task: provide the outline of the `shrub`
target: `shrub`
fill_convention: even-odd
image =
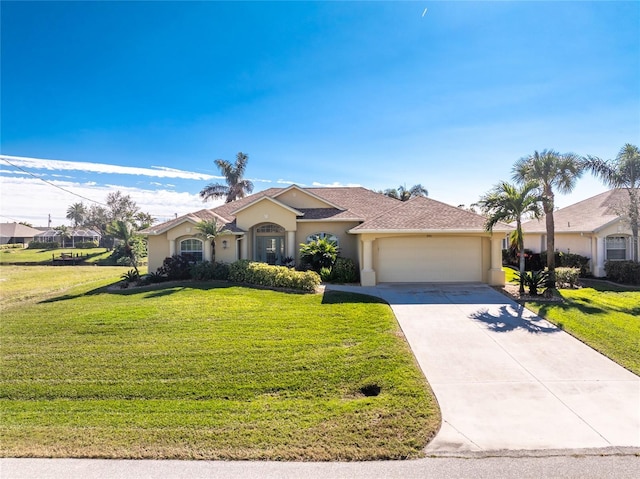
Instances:
[[[174,255],[174,256],[165,258],[162,266],[158,269],[158,273],[170,280],[176,280],[191,279],[191,267],[192,265],[188,258],[180,255]]]
[[[138,273],[135,269],[130,269],[130,270],[123,274],[120,278],[121,279],[126,283],[133,283],[139,280],[140,279],[140,275]]]
[[[335,262],[339,251],[336,243],[325,238],[324,238],[306,243],[302,243],[300,246],[300,258],[303,265],[309,265],[309,268],[319,273],[322,268],[331,268]]]
[[[208,261],[198,263],[192,266],[190,272],[193,279],[201,281],[220,280],[227,280],[229,276],[229,265],[217,262],[212,263]]]
[[[332,269],[332,281],[339,283],[354,283],[359,281],[359,271],[357,266],[354,261],[349,258],[344,258],[338,257]]]
[[[640,263],[632,261],[605,261],[605,271],[608,279],[612,281],[627,284],[640,284]]]
[[[9,243],[11,244],[6,244],[0,245],[0,250],[9,249],[20,249],[24,248],[24,247],[23,243]]]
[[[575,267],[561,267],[555,269],[556,277],[556,288],[573,288],[577,286],[579,282],[580,273],[580,269]]]
[[[60,244],[56,242],[47,242],[31,241],[29,244],[28,248],[31,249],[56,249],[60,248]]]
[[[524,272],[521,276],[520,272],[515,273],[518,280],[523,282],[525,286],[529,288],[529,292],[531,296],[538,296],[538,290],[543,288],[548,280],[549,275],[547,271],[541,270],[537,270],[539,271]]]
[[[97,248],[99,245],[98,241],[85,241],[83,242],[76,242],[74,246],[75,248],[80,249],[86,249]]]
[[[245,260],[240,260],[229,265],[229,281],[272,287],[276,287],[313,292],[321,282],[318,274],[312,271],[300,272],[284,266],[276,266]]]
[[[332,277],[332,269],[328,267],[322,267],[319,273],[320,277],[323,282],[327,282],[331,281]]]
[[[589,264],[590,258],[578,254],[555,251],[555,262],[556,268],[564,267],[569,268],[578,268],[580,271],[580,276],[583,277],[588,274]],[[546,266],[546,258],[547,252],[545,250],[540,254],[543,259]]]

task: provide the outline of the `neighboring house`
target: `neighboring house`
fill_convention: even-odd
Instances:
[[[624,205],[628,203],[628,191],[620,189],[613,189],[554,212],[555,234],[555,247],[557,251],[577,254],[590,258],[590,270],[595,277],[605,277],[604,265],[606,260],[627,260],[632,258],[632,235],[630,225],[621,217],[625,209]],[[525,247],[536,254],[546,250],[546,236],[545,217],[538,220],[533,220],[523,223]]]
[[[212,209],[204,209],[146,229],[140,232],[148,237],[149,271],[156,271],[166,257],[179,254],[190,255],[198,260],[211,260],[211,243],[200,237],[196,225],[203,220],[215,220],[224,225],[226,234],[217,237],[215,250],[216,260],[229,263],[239,259],[247,259],[274,264],[284,264],[289,257],[299,262],[299,245],[318,238],[327,237],[337,242],[341,256],[353,259],[360,266],[362,285],[374,285],[381,282],[483,282],[495,285],[504,284],[504,274],[501,268],[501,254],[502,238],[513,229],[505,224],[498,224],[492,234],[484,230],[485,217],[424,197],[417,197],[405,203],[361,187],[323,188],[302,188],[294,185],[287,188],[273,188]]]
[[[15,223],[0,223],[0,244],[22,244],[26,246],[29,242],[33,240],[34,236],[42,232],[37,229],[14,222]]]
[[[35,241],[44,242],[57,242],[63,247],[74,247],[76,243],[95,241],[99,243],[101,238],[101,234],[95,230],[84,228],[69,229],[69,236],[66,238],[62,238],[61,231],[54,229],[48,229],[44,231],[40,231],[38,235],[35,236]]]

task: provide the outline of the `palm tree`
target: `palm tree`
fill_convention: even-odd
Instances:
[[[574,188],[577,180],[581,175],[583,170],[580,159],[577,155],[570,153],[561,154],[553,150],[543,150],[540,154],[536,150],[532,155],[522,158],[516,162],[513,168],[513,180],[523,184],[532,181],[537,184],[542,201],[546,224],[547,267],[549,275],[547,287],[551,289],[555,288],[555,228],[553,212],[555,191],[565,194],[570,193]]]
[[[215,242],[217,237],[225,234],[229,234],[228,230],[224,230],[224,225],[220,225],[216,220],[204,220],[196,225],[196,227],[200,232],[199,236],[211,241],[212,255],[212,262],[215,262]]]
[[[218,183],[208,185],[199,193],[204,201],[226,197],[225,202],[227,203],[244,197],[252,192],[254,186],[252,182],[243,178],[248,160],[248,156],[242,152],[238,152],[236,156],[236,160],[234,165],[223,159],[216,159],[215,163],[225,177],[226,185]]]
[[[422,196],[427,197],[429,192],[421,184],[417,184],[409,189],[402,185],[395,189],[391,188],[383,191],[382,193],[387,196],[393,198],[398,199],[404,202],[415,197]]]
[[[494,226],[499,222],[510,223],[516,221],[516,229],[511,239],[516,242],[519,254],[520,288],[520,294],[524,294],[524,274],[525,270],[524,237],[522,230],[522,218],[528,215],[538,218],[541,214],[540,207],[541,195],[539,194],[537,182],[529,181],[519,187],[503,181],[497,185],[488,193],[483,196],[477,204],[488,218],[485,227],[487,231],[492,231]]]
[[[54,228],[60,235],[61,239],[61,247],[65,249],[65,240],[71,238],[71,233],[69,229],[66,225],[62,225]]]
[[[605,185],[612,188],[624,189],[628,192],[629,200],[625,213],[630,224],[633,238],[633,244],[632,259],[637,262],[639,257],[638,246],[638,237],[640,217],[640,152],[637,146],[627,143],[622,147],[614,160],[604,161],[597,157],[588,156],[583,159],[583,166],[602,180]]]
[[[108,226],[108,233],[121,241],[125,255],[129,260],[134,269],[137,277],[139,276],[138,265],[141,254],[141,237],[137,232],[134,225],[132,225],[129,221],[121,220],[115,220]]]
[[[74,225],[74,229],[78,227],[78,225],[83,224],[88,212],[84,204],[81,202],[79,203],[75,203],[68,207],[66,215],[66,218],[73,221]]]

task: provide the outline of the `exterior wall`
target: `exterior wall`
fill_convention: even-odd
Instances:
[[[258,224],[265,223],[274,223],[283,227],[288,231],[292,231],[296,230],[296,214],[268,200],[263,200],[242,211],[238,212],[236,216],[236,223],[238,227],[246,231]]]
[[[309,195],[302,191],[294,188],[276,197],[277,201],[281,202],[293,208],[326,208],[330,206],[319,199]]]
[[[160,235],[147,237],[148,257],[148,272],[156,272],[157,270],[162,264],[165,258],[169,256],[169,242],[165,233]]]
[[[239,258],[237,248],[240,246],[237,240],[238,236],[231,234],[217,235],[215,249],[215,262],[231,263],[235,261]],[[224,247],[224,240],[226,242],[227,248]]]
[[[356,222],[299,222],[297,226],[296,237],[296,243],[295,248],[297,256],[296,261],[299,262],[299,244],[306,242],[307,236],[314,233],[324,232],[333,234],[338,238],[340,255],[341,257],[350,258],[358,264],[358,237],[347,232],[359,224]]]

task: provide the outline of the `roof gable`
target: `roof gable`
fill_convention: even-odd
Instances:
[[[345,209],[316,194],[309,189],[303,189],[296,185],[292,185],[276,193],[273,197],[290,206],[298,209],[305,208],[324,208]]]
[[[256,200],[244,205],[237,209],[231,212],[233,215],[237,216],[237,214],[242,212],[264,202],[270,202],[277,206],[285,209],[293,213],[297,216],[301,216],[304,214],[302,212],[284,203],[277,200],[272,197],[266,196],[257,199]]]
[[[628,192],[623,189],[613,189],[558,210],[554,211],[555,233],[593,233],[615,222],[620,220],[621,210],[628,199]],[[545,216],[537,220],[531,220],[523,223],[522,228],[525,233],[546,233]]]

